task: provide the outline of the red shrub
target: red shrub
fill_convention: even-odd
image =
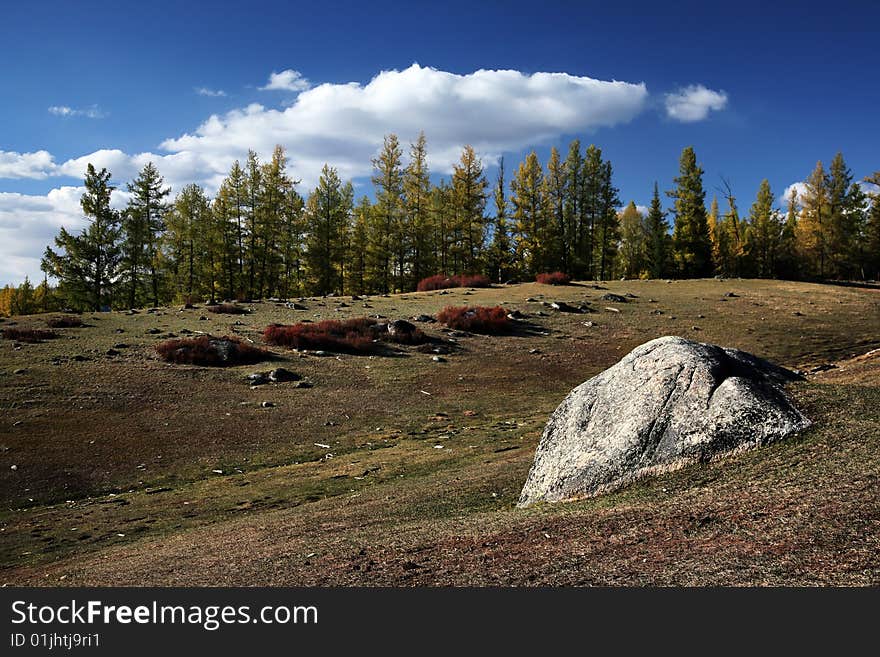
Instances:
[[[422,344],[427,338],[418,328],[411,331],[397,331],[393,334],[387,330],[387,325],[378,323],[374,318],[354,318],[347,320],[327,320],[316,323],[300,323],[292,325],[271,325],[266,328],[263,335],[264,341],[270,344],[298,349],[326,350],[336,352],[360,354],[375,352],[377,340],[402,344]]]
[[[38,343],[50,339],[58,338],[60,336],[53,331],[38,329],[7,328],[3,330],[3,338],[28,343]]]
[[[554,285],[568,285],[571,281],[571,277],[565,273],[557,271],[558,272],[546,273],[537,274],[536,281],[541,284]]]
[[[375,349],[373,327],[377,321],[367,318],[356,318],[343,321],[335,320],[327,320],[315,323],[300,323],[292,325],[270,325],[264,330],[263,338],[268,344],[298,349],[326,350],[347,353],[369,353]]]
[[[227,303],[222,304],[206,306],[207,310],[213,313],[222,314],[236,314],[234,315],[248,314],[249,310],[246,308],[235,304]]]
[[[271,359],[272,355],[268,351],[243,342],[239,338],[226,336],[218,338],[210,335],[203,335],[195,338],[173,339],[158,343],[155,348],[158,354],[166,361],[181,364],[192,364],[208,366],[232,366],[242,364],[251,364]]]
[[[445,324],[450,328],[478,333],[491,334],[504,333],[510,327],[510,321],[507,316],[507,312],[502,306],[488,307],[477,306],[471,307],[465,306],[457,307],[447,306],[437,316],[438,321]]]
[[[65,315],[57,317],[52,317],[46,320],[47,324],[50,328],[65,328],[82,327],[83,323],[80,317],[73,315]]]
[[[490,283],[489,279],[482,275],[461,275],[447,276],[443,274],[439,274],[424,279],[419,282],[417,286],[417,291],[430,291],[450,288],[465,287],[489,287]]]

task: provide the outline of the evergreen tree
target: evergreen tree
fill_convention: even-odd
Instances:
[[[513,214],[515,220],[516,242],[516,257],[525,274],[532,276],[546,271],[549,260],[549,246],[546,241],[546,213],[544,208],[543,181],[543,172],[536,153],[533,150],[519,166],[511,183]]]
[[[508,204],[506,192],[504,168],[504,160],[502,156],[499,165],[499,170],[493,193],[493,197],[496,211],[493,226],[493,232],[487,267],[489,278],[500,283],[508,279],[512,272],[512,247],[508,222]]]
[[[246,254],[247,270],[247,299],[255,296],[256,291],[259,256],[259,243],[261,216],[260,198],[262,185],[262,172],[258,156],[254,151],[249,150],[245,170],[245,188],[247,196],[245,212],[245,219],[247,235],[247,250]]]
[[[879,189],[869,194],[870,202],[865,229],[865,244],[864,267],[866,278],[874,280],[880,279],[880,170],[865,178],[865,182],[875,185]]]
[[[166,215],[165,249],[170,285],[176,299],[191,302],[202,295],[214,299],[214,284],[216,280],[216,244],[210,202],[202,188],[195,184],[188,184],[178,193],[170,210]]]
[[[787,279],[796,279],[800,276],[797,247],[798,217],[799,212],[797,190],[793,187],[787,200],[788,208],[785,221],[782,226],[777,254],[775,275],[780,278]]]
[[[372,211],[370,199],[364,195],[355,210],[349,245],[350,250],[349,265],[346,275],[346,289],[353,294],[364,294],[370,289],[367,284],[366,271],[366,255],[368,244],[368,231],[371,224],[370,215]]]
[[[705,194],[702,181],[703,169],[697,165],[695,152],[692,147],[686,147],[681,154],[679,176],[674,179],[676,187],[667,194],[674,200],[675,223],[673,237],[674,258],[679,274],[685,277],[701,277],[710,274],[712,269],[711,248],[705,205]]]
[[[452,187],[452,196],[455,212],[456,232],[459,239],[456,252],[461,254],[458,273],[476,273],[480,268],[479,257],[484,245],[486,229],[486,220],[484,215],[488,183],[483,174],[482,164],[471,145],[465,145],[459,163],[453,166]]]
[[[657,183],[655,182],[653,195],[647,218],[648,245],[647,258],[649,275],[653,278],[661,278],[666,274],[669,260],[669,226],[665,218],[667,214],[663,211]]]
[[[436,266],[431,240],[432,233],[430,203],[431,188],[427,160],[426,136],[421,132],[415,143],[411,144],[409,163],[404,171],[403,182],[403,189],[405,200],[405,220],[406,232],[404,246],[409,245],[411,262],[404,268],[411,270],[411,280],[407,285],[402,285],[402,289],[415,289],[415,285],[423,278],[433,273]]]
[[[58,252],[48,246],[42,259],[41,268],[47,275],[59,280],[62,293],[69,306],[78,309],[89,309],[97,311],[110,306],[115,283],[118,277],[121,256],[119,218],[119,213],[110,206],[111,194],[114,188],[110,184],[111,173],[104,169],[97,173],[93,165],[89,163],[84,183],[86,189],[81,199],[81,208],[90,224],[78,235],[71,235],[63,226],[54,241]]]
[[[632,200],[620,214],[620,244],[618,256],[618,269],[621,276],[628,278],[640,278],[643,272],[647,272],[647,255],[649,242],[647,227],[644,218]]]
[[[576,253],[581,242],[578,233],[584,223],[584,186],[583,182],[584,166],[584,161],[579,140],[572,140],[564,165],[565,186],[564,191],[564,226],[563,233],[565,237],[563,242],[561,255],[563,270],[575,276],[583,273],[576,257]]]
[[[547,258],[545,265],[547,271],[568,270],[566,259],[568,251],[565,220],[566,178],[564,167],[557,149],[553,147],[551,152],[543,182],[542,192],[544,197],[543,206],[547,215],[545,223],[546,232]]]
[[[600,170],[598,205],[598,222],[593,226],[596,233],[594,241],[596,248],[595,262],[598,267],[598,279],[603,280],[613,271],[620,235],[620,230],[617,209],[620,203],[617,189],[612,182],[612,166],[610,161],[603,161]]]
[[[728,209],[718,226],[719,240],[724,244],[720,270],[721,275],[739,277],[747,274],[745,236],[749,227],[740,218],[736,202],[736,198],[733,194],[731,186],[728,181],[723,180],[725,195],[728,204]]]
[[[778,271],[777,262],[782,237],[783,225],[779,212],[773,208],[774,200],[769,181],[765,178],[761,183],[755,201],[750,210],[749,220],[750,228],[747,241],[747,251],[754,268],[754,273],[761,278],[768,278],[776,276]]]
[[[828,256],[830,203],[828,189],[828,180],[820,160],[805,183],[805,190],[800,199],[801,207],[801,214],[797,224],[798,228],[797,238],[800,262],[803,266],[803,274],[812,277],[825,278],[828,274]]]
[[[379,282],[379,290],[384,293],[391,292],[394,288],[394,275],[397,274],[398,283],[402,282],[407,243],[402,229],[404,205],[403,200],[403,175],[401,167],[401,150],[397,136],[393,133],[385,136],[383,146],[378,157],[373,160],[374,173],[372,179],[375,189],[376,202],[372,213],[373,223],[370,233],[370,246],[369,251],[372,274],[371,278]]]
[[[310,291],[317,294],[340,293],[344,291],[346,252],[345,247],[348,241],[348,230],[353,202],[353,190],[350,183],[343,184],[336,169],[325,164],[316,187],[306,200],[305,219],[307,228],[305,257],[308,273]]]
[[[142,305],[148,288],[149,299],[154,306],[159,305],[161,275],[158,269],[158,251],[161,234],[164,229],[164,215],[167,210],[165,199],[170,191],[152,162],[148,162],[134,181],[127,186],[131,198],[122,216],[122,275],[120,283],[125,290],[126,305],[131,308]]]

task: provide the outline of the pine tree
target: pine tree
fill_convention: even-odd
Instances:
[[[712,269],[711,248],[705,205],[705,194],[702,181],[703,169],[697,165],[696,156],[692,147],[686,147],[681,154],[679,176],[674,179],[677,188],[667,193],[674,200],[675,223],[673,237],[674,258],[679,274],[685,277],[701,277],[710,274]]]
[[[798,220],[799,211],[797,190],[793,187],[787,200],[788,208],[785,221],[782,226],[779,244],[777,251],[775,276],[786,279],[795,279],[799,277],[800,271],[797,246]]]
[[[120,282],[125,289],[126,303],[131,308],[141,305],[145,298],[145,282],[149,290],[149,298],[154,306],[159,305],[161,276],[158,270],[158,252],[161,233],[164,229],[164,215],[167,210],[165,199],[171,191],[152,162],[148,162],[134,181],[127,186],[131,198],[122,216],[122,278]]]
[[[574,140],[570,143],[568,153],[564,165],[565,185],[564,189],[565,193],[563,213],[564,213],[564,231],[565,239],[562,246],[563,250],[561,255],[564,272],[577,276],[584,273],[575,256],[580,242],[578,231],[584,220],[584,187],[583,183],[584,161],[579,140]]]
[[[880,170],[863,179],[868,183],[875,185],[879,189],[869,194],[870,202],[865,228],[865,245],[864,266],[866,278],[873,280],[880,280]]]
[[[739,215],[735,197],[730,184],[727,180],[723,180],[725,196],[728,204],[728,209],[718,225],[719,238],[723,245],[721,274],[725,276],[741,277],[747,273],[745,237],[749,227],[746,222],[742,221]]]
[[[254,151],[249,150],[245,170],[245,187],[247,195],[245,214],[245,219],[247,235],[247,250],[246,254],[247,270],[247,298],[254,297],[256,293],[260,230],[262,208],[260,202],[262,183],[262,172],[258,156]]]
[[[842,153],[838,152],[832,160],[827,179],[828,204],[827,243],[827,250],[829,261],[829,274],[834,277],[845,278],[854,276],[857,267],[856,258],[859,234],[859,208],[855,206],[859,199],[852,197],[853,177],[844,160]]]
[[[530,276],[545,272],[549,260],[548,253],[549,249],[546,240],[546,212],[544,208],[543,183],[543,172],[536,153],[533,150],[519,166],[511,183],[513,215],[515,221],[516,243],[516,259],[524,269],[524,273]]]
[[[200,296],[207,296],[214,300],[216,278],[217,248],[210,203],[202,188],[195,184],[188,184],[178,193],[170,210],[166,216],[165,248],[169,282],[175,298],[189,303]]]
[[[800,199],[801,205],[801,213],[798,223],[798,232],[797,237],[800,262],[804,265],[803,271],[807,276],[825,278],[828,274],[828,256],[830,204],[828,189],[828,180],[820,160],[805,183],[805,190]]]
[[[722,228],[719,206],[717,196],[713,197],[707,217],[707,224],[712,245],[712,259],[715,272],[719,275],[724,276],[729,265],[730,259],[729,247],[726,235]]]
[[[648,247],[647,258],[649,275],[653,278],[661,278],[666,274],[669,260],[669,226],[665,218],[666,214],[662,208],[657,182],[655,182],[653,196],[647,217]]]
[[[222,200],[222,206],[228,221],[232,224],[231,228],[233,236],[232,244],[234,248],[232,256],[235,272],[231,279],[229,296],[239,298],[247,296],[248,278],[246,274],[246,266],[248,249],[247,230],[249,193],[247,176],[237,159],[232,165],[229,175],[223,180],[218,191],[218,198]]]
[[[647,269],[648,235],[647,227],[644,218],[632,200],[620,214],[620,244],[618,256],[618,269],[621,276],[628,278],[639,278]]]
[[[355,209],[349,244],[350,252],[349,265],[346,275],[346,289],[353,294],[364,294],[370,289],[367,284],[366,271],[366,254],[368,243],[368,232],[371,221],[370,217],[372,210],[370,199],[364,195]]]
[[[617,188],[612,183],[612,166],[610,161],[603,161],[600,171],[599,190],[598,222],[594,224],[596,253],[595,260],[598,267],[598,279],[603,280],[614,270],[614,266],[620,234],[620,230],[617,209],[620,204]]]
[[[495,216],[493,224],[492,241],[488,257],[487,272],[490,279],[501,283],[508,279],[512,272],[512,247],[508,222],[508,203],[506,191],[504,168],[504,160],[502,156],[499,163],[499,169],[493,193],[493,197],[495,208]]]
[[[336,169],[324,164],[317,186],[307,198],[305,210],[306,234],[306,246],[305,257],[308,273],[310,291],[317,294],[341,293],[344,289],[346,251],[345,247],[348,241],[348,230],[353,202],[353,190],[350,183],[342,183]]]
[[[575,252],[574,256],[576,264],[575,270],[578,278],[589,277],[595,279],[598,275],[598,269],[595,265],[596,239],[597,227],[600,223],[603,205],[602,198],[603,163],[601,150],[593,144],[586,149],[581,177],[582,181],[582,211],[575,235]]]
[[[259,273],[257,287],[257,296],[274,295],[280,285],[279,277],[283,263],[280,251],[283,231],[288,221],[290,195],[298,181],[292,181],[286,173],[287,159],[283,147],[275,146],[271,160],[261,167],[260,178],[259,203],[260,209],[259,236],[255,242],[259,245]]]
[[[547,259],[544,266],[547,271],[568,270],[568,264],[565,260],[568,250],[565,220],[566,178],[564,167],[557,149],[553,147],[551,152],[543,182],[542,192],[544,197],[543,205],[547,215],[545,223],[546,233],[545,242],[547,246]]]
[[[456,253],[460,253],[459,273],[474,273],[480,270],[479,256],[483,248],[486,230],[486,220],[484,215],[488,183],[483,174],[482,164],[471,145],[465,145],[459,163],[453,166],[452,187],[452,198],[455,211],[456,231],[459,237]]]
[[[427,160],[427,150],[425,134],[421,132],[415,143],[411,144],[409,163],[403,173],[403,191],[405,199],[405,222],[406,232],[404,246],[409,245],[411,263],[406,263],[405,269],[411,270],[411,280],[401,289],[415,289],[415,285],[423,278],[433,273],[436,265],[431,240],[432,233],[430,203],[431,188]]]
[[[59,280],[62,294],[69,306],[79,309],[89,309],[97,311],[109,307],[118,275],[121,257],[119,215],[110,205],[111,195],[114,187],[110,185],[111,173],[104,169],[97,173],[93,165],[89,163],[84,183],[86,190],[81,199],[81,208],[90,224],[78,235],[71,235],[63,226],[54,241],[59,253],[48,246],[41,262],[41,269],[48,275]]]
[[[402,279],[402,268],[404,264],[407,245],[402,233],[403,199],[403,175],[401,165],[401,150],[397,136],[393,133],[385,136],[383,146],[378,156],[372,160],[374,172],[372,179],[375,189],[376,201],[372,215],[374,222],[370,232],[370,260],[373,273],[371,277],[379,282],[379,290],[384,293],[391,292],[394,288],[394,277],[396,273],[399,283]]]
[[[777,260],[782,237],[783,225],[779,212],[774,209],[774,198],[768,180],[764,179],[761,183],[755,201],[750,210],[749,220],[750,228],[747,240],[747,251],[756,275],[761,278],[769,278],[777,275]]]

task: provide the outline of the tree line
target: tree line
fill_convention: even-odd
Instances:
[[[304,198],[287,172],[287,156],[279,145],[265,163],[252,150],[243,165],[236,160],[212,199],[199,184],[183,186],[173,199],[158,169],[150,162],[127,187],[129,201],[122,211],[111,208],[111,172],[88,165],[81,205],[89,225],[76,235],[63,228],[41,260],[46,279],[35,290],[29,282],[0,290],[0,314],[18,314],[64,307],[93,310],[167,304],[176,301],[402,292],[414,290],[421,279],[436,274],[484,274],[493,281],[533,280],[537,273],[561,271],[576,279],[736,276],[800,279],[875,279],[880,277],[880,194],[865,195],[839,153],[826,170],[820,161],[805,183],[802,195],[792,192],[786,213],[777,207],[768,181],[763,181],[749,210],[742,217],[728,181],[722,181],[723,215],[716,196],[707,207],[703,173],[692,147],[684,148],[666,210],[656,182],[651,203],[644,215],[632,202],[621,211],[611,163],[597,146],[571,142],[564,158],[554,146],[545,165],[533,150],[518,164],[508,182],[503,158],[491,184],[473,147],[465,146],[449,178],[431,183],[425,134],[409,145],[406,161],[397,135],[389,134],[373,162],[373,195],[356,200],[353,185],[325,164],[315,187]],[[880,171],[865,180],[880,185]]]

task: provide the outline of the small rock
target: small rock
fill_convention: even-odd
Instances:
[[[199,321],[207,321],[208,319],[208,317],[203,315],[198,318]]]
[[[258,386],[267,384],[269,380],[265,373],[261,372],[255,372],[257,373],[252,373],[247,376],[247,380],[251,386]]]
[[[261,402],[261,407],[264,408],[271,408],[276,406],[277,405],[273,402],[269,401],[265,401]]]
[[[618,308],[612,307],[605,307],[604,309],[609,312],[618,313],[620,313],[620,310]]]
[[[435,318],[429,315],[423,314],[412,317],[412,321],[423,323],[432,323],[436,322]]]
[[[10,466],[10,468],[12,471],[16,471],[18,470],[18,466],[14,464]]]
[[[152,335],[159,334],[162,332],[161,329],[157,328],[151,328],[146,331],[146,333]]]
[[[432,357],[432,361],[439,363],[442,363],[447,362],[446,359],[438,355],[436,355]]]
[[[606,301],[618,303],[625,303],[629,300],[624,296],[612,293],[609,292],[601,296],[600,299]]]
[[[106,351],[106,355],[109,356],[114,357],[112,356],[117,356],[121,353],[120,352],[116,350],[111,348]]]
[[[268,380],[275,383],[280,383],[294,381],[298,381],[302,378],[300,375],[283,368],[278,368],[271,370],[268,374]]]
[[[28,371],[26,369],[20,368],[19,369],[15,369],[13,372],[14,375],[19,375],[24,374]]]
[[[731,291],[725,293],[724,297],[731,298],[739,297],[739,295]]]

